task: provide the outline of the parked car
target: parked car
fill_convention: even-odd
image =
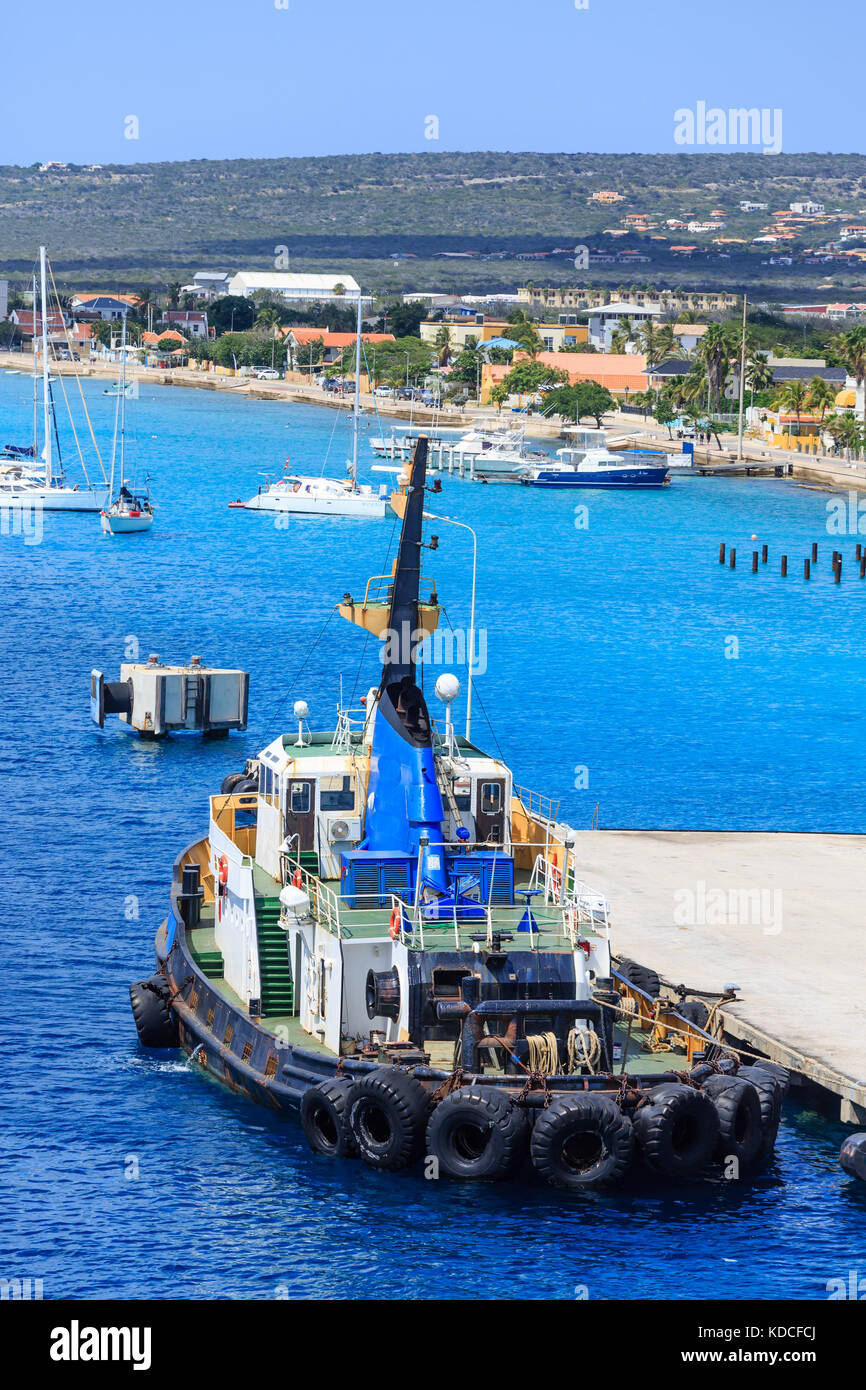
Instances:
[[[281,375],[278,370],[271,368],[255,368],[252,373],[257,379],[264,380],[279,380]]]

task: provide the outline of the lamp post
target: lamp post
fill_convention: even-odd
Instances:
[[[470,619],[469,646],[467,666],[468,671],[467,688],[467,700],[465,734],[466,741],[470,742],[471,724],[472,690],[472,668],[474,653],[476,583],[477,573],[477,535],[473,528],[465,523],[450,517],[434,515],[425,511],[423,516],[427,519],[439,521],[454,525],[469,532],[473,540],[473,562]]]

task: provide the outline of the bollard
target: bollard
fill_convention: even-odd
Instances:
[[[762,563],[767,563],[768,557],[768,545],[764,544],[762,547],[761,557]]]
[[[804,570],[803,574],[804,580],[810,580],[810,561],[808,557],[804,559]]]
[[[818,557],[818,547],[817,543],[812,543],[811,555],[811,559],[813,563],[817,561]]]
[[[783,554],[781,557],[781,577],[786,577],[787,573],[787,555]]]
[[[725,554],[726,548],[725,543],[721,543],[719,547],[719,563],[723,565],[725,562]]]
[[[752,552],[752,566],[751,573],[757,573],[758,569],[758,552]]]
[[[731,569],[735,569],[736,559],[736,549],[732,547],[729,553],[729,565]]]

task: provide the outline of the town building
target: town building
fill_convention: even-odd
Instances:
[[[192,293],[203,299],[212,300],[225,296],[229,293],[230,274],[225,272],[197,271],[194,276],[191,284],[183,287],[183,292]]]
[[[178,329],[188,337],[207,338],[209,334],[208,319],[205,311],[171,309],[164,312],[159,321],[171,328]]]
[[[133,294],[112,294],[88,293],[72,295],[70,302],[70,307],[75,318],[98,319],[105,321],[121,320],[125,314],[135,313],[140,301],[138,296]]]
[[[792,213],[805,216],[820,216],[824,214],[825,204],[806,200],[808,201],[797,201],[789,203],[789,208]]]
[[[463,350],[469,339],[474,339],[480,345],[494,339],[508,339],[511,324],[501,319],[488,319],[479,314],[470,321],[445,323],[432,320],[423,321],[419,328],[419,334],[423,341],[435,344],[443,327],[447,327],[449,334],[449,344],[452,352]],[[588,341],[588,330],[586,326],[577,322],[577,315],[563,315],[558,323],[540,323],[533,325],[548,351],[559,351],[566,347],[575,346]],[[514,347],[514,340],[509,340]]]
[[[538,355],[536,362],[566,373],[570,384],[586,381],[594,381],[606,387],[614,396],[627,401],[629,395],[646,389],[645,368],[647,359],[641,354],[615,354],[546,352]],[[493,387],[502,383],[511,369],[508,365],[487,363],[482,367],[481,386],[481,404],[488,404]]]
[[[739,296],[721,291],[693,291],[682,289],[661,289],[645,290],[635,289],[622,296],[623,300],[633,307],[641,307],[646,303],[659,303],[665,311],[695,310],[706,313],[720,313],[735,309],[741,302]],[[518,299],[521,305],[537,310],[590,309],[606,305],[612,297],[609,290],[580,287],[545,287],[526,285],[518,289]]]
[[[321,339],[323,347],[322,363],[327,366],[339,360],[347,347],[354,346],[356,339],[353,333],[334,332],[316,327],[297,327],[291,326],[280,330],[286,345],[293,359],[305,363],[304,351]],[[395,335],[388,333],[362,333],[362,343],[367,344],[396,341]]]
[[[8,315],[8,280],[0,278],[0,320],[6,319]]]
[[[228,291],[230,295],[249,296],[258,291],[269,292],[280,296],[290,302],[331,302],[342,303],[357,299],[360,294],[360,287],[354,278],[346,273],[329,275],[308,273],[247,271],[239,271],[230,279]]]
[[[639,306],[623,301],[616,301],[610,304],[591,310],[589,314],[588,327],[588,341],[593,347],[606,352],[611,350],[613,334],[621,330],[623,321],[627,319],[636,327],[654,319],[660,318],[663,312],[660,303],[652,302]]]

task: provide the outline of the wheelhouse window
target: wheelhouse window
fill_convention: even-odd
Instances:
[[[309,813],[311,805],[310,784],[306,782],[292,782],[290,790],[290,812],[295,815],[303,815]]]
[[[496,815],[500,812],[502,804],[501,793],[501,785],[497,782],[481,783],[480,794],[480,809],[482,815]]]
[[[331,786],[322,785],[320,791],[320,803],[322,811],[353,811],[355,806],[355,797],[351,776],[345,775],[342,779],[334,778]]]

